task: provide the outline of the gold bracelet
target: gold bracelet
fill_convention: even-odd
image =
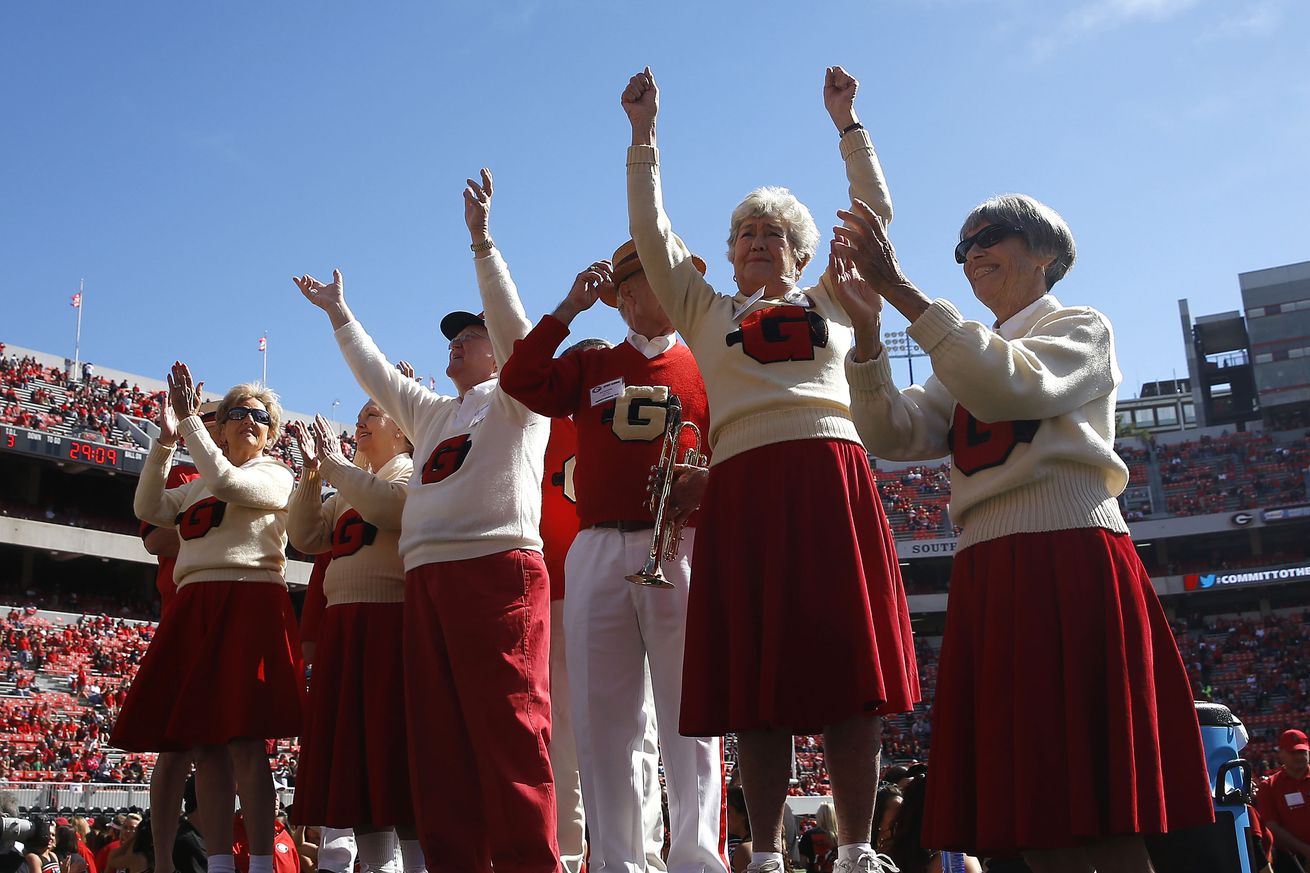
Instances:
[[[473,253],[477,254],[490,251],[494,246],[494,240],[489,237],[486,240],[480,243],[470,243],[470,249]]]

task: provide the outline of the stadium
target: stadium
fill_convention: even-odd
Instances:
[[[1310,600],[1305,593],[1310,573],[1310,438],[1310,366],[1295,343],[1309,333],[1310,262],[1241,275],[1241,311],[1192,319],[1181,300],[1182,338],[1191,367],[1188,376],[1120,391],[1118,450],[1132,476],[1120,502],[1135,543],[1169,615],[1198,700],[1221,702],[1241,718],[1251,734],[1245,754],[1259,776],[1277,768],[1276,740],[1284,730],[1310,724]],[[165,386],[149,378],[104,367],[80,367],[62,356],[22,347],[8,336],[0,347],[0,588],[5,663],[0,688],[0,776],[26,807],[64,810],[145,806],[153,755],[126,755],[105,742],[157,619],[154,560],[142,546],[131,500]],[[949,520],[949,463],[890,465],[871,457],[884,507],[891,522],[914,625],[925,700],[912,714],[888,719],[883,745],[887,762],[924,761],[932,749],[928,718],[957,532]],[[830,790],[821,740],[811,736],[796,739],[791,792],[793,810],[807,815]],[[269,756],[286,800],[294,796],[296,742],[270,743]],[[294,553],[286,576],[300,599],[311,563]],[[286,435],[270,452],[298,472],[300,455]],[[822,638],[822,628],[793,627],[798,651]]]

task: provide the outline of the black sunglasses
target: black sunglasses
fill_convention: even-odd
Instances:
[[[954,250],[954,256],[957,263],[964,264],[969,250],[975,245],[985,249],[991,248],[1007,237],[1014,234],[1024,236],[1024,231],[1017,226],[1000,224],[990,224],[980,230],[976,233],[960,241]]]
[[[239,406],[231,408],[227,414],[227,420],[232,421],[243,421],[248,417],[253,419],[257,423],[266,426],[271,425],[271,418],[268,412],[260,409]]]

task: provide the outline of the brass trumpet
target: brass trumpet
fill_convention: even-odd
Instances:
[[[689,428],[692,434],[693,445],[687,448],[681,464],[702,467],[707,466],[707,458],[702,452],[702,434],[694,423],[683,420],[680,400],[675,394],[668,398],[666,424],[659,462],[652,467],[648,483],[649,507],[654,517],[654,530],[651,547],[645,563],[638,571],[625,577],[628,581],[638,585],[660,588],[675,587],[662,573],[661,561],[676,559],[682,538],[684,525],[669,517],[668,501],[675,475],[681,434]]]

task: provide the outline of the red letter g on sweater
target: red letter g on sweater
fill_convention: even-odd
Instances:
[[[473,445],[469,434],[464,434],[444,440],[436,446],[424,467],[421,478],[422,484],[431,484],[441,482],[460,469]]]
[[[182,540],[191,540],[203,537],[212,529],[220,525],[225,514],[226,504],[217,498],[211,496],[192,505],[180,513],[176,519],[179,534]]]
[[[827,323],[818,314],[795,305],[786,305],[757,310],[742,320],[740,329],[729,333],[725,338],[729,347],[741,342],[745,353],[757,362],[765,364],[788,361],[814,360],[814,348],[826,348],[828,341]]]

